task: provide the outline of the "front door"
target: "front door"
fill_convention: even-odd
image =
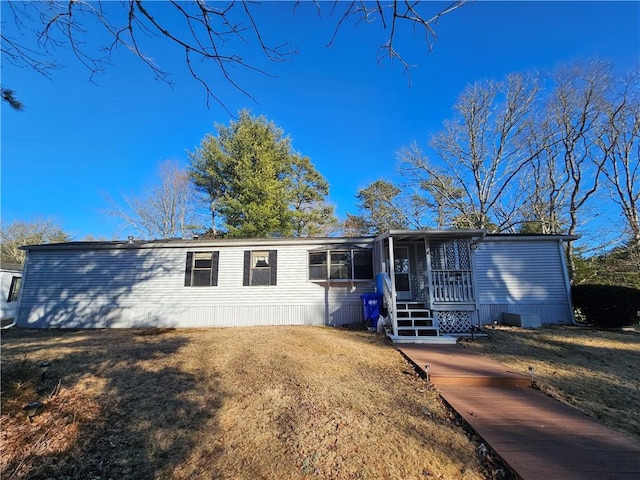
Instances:
[[[398,300],[411,300],[410,271],[409,251],[408,247],[394,247],[394,268],[395,278],[396,296]]]

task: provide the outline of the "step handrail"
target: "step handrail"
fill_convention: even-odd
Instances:
[[[395,308],[395,304],[392,293],[392,285],[390,275],[386,272],[382,272],[378,274],[378,278],[382,281],[376,282],[382,286],[382,293],[387,310],[392,322],[393,336],[397,335],[397,328],[398,330]]]

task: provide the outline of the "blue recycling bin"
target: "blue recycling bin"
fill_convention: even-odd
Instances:
[[[377,326],[378,319],[381,314],[382,306],[382,295],[375,293],[371,294],[362,294],[361,298],[363,310],[363,317],[365,322],[368,326],[373,327]]]

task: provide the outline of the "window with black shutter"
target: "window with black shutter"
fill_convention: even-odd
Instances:
[[[208,286],[217,286],[218,276],[218,269],[219,251],[210,251],[208,252],[187,252],[185,272],[185,286],[197,287]]]
[[[277,285],[277,250],[256,250],[254,251],[244,251],[244,261],[243,286]]]

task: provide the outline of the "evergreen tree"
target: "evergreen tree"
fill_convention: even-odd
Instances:
[[[203,140],[200,147],[190,154],[192,167],[191,172],[195,184],[209,198],[212,217],[212,232],[217,233],[218,226],[222,226],[229,236],[240,237],[304,236],[317,233],[325,223],[333,223],[333,208],[324,203],[328,191],[328,184],[309,159],[293,151],[290,140],[278,126],[264,117],[254,117],[247,109],[239,112],[239,119],[227,125],[216,125],[217,135],[208,134]]]

